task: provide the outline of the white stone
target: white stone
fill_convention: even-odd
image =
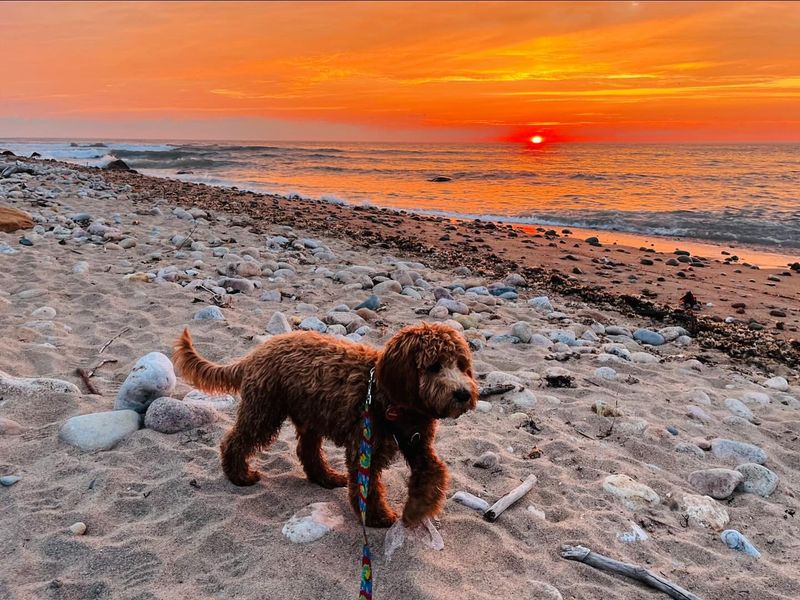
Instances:
[[[335,503],[318,502],[311,504],[291,517],[282,529],[282,534],[295,543],[309,543],[319,539],[334,529],[343,525],[344,520]]]
[[[619,474],[607,476],[603,483],[603,489],[615,496],[619,497],[624,505],[631,510],[639,510],[650,507],[657,506],[660,502],[660,498],[656,492],[649,487],[632,479],[626,475]]]

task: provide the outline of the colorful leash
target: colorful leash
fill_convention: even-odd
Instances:
[[[357,473],[358,493],[358,502],[361,518],[362,529],[364,537],[364,543],[362,551],[361,572],[361,578],[359,600],[372,600],[372,571],[371,558],[366,529],[366,522],[367,500],[369,489],[370,468],[373,448],[372,440],[373,436],[371,413],[372,394],[375,370],[373,366],[370,372],[366,399],[362,413],[362,434],[359,446],[359,464]]]

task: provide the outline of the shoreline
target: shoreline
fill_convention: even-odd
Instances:
[[[660,252],[672,252],[675,248],[687,249],[693,254],[709,256],[723,256],[723,252],[739,256],[742,260],[756,265],[762,268],[783,269],[800,260],[800,248],[788,248],[781,246],[762,246],[745,242],[737,243],[709,239],[662,235],[612,229],[597,229],[568,225],[557,225],[545,223],[521,222],[519,217],[496,215],[472,215],[382,206],[372,203],[368,204],[341,199],[342,205],[349,208],[361,207],[390,210],[401,213],[434,217],[449,221],[468,222],[478,220],[512,227],[529,232],[537,230],[569,230],[580,235],[581,239],[592,236],[602,237],[610,244],[633,247],[648,246]],[[220,179],[215,183],[194,180],[190,174],[183,178],[174,174],[148,173],[146,169],[141,171],[142,175],[184,183],[190,183],[235,190],[241,190],[268,197],[279,197],[288,200],[296,199],[315,202],[339,204],[325,199],[326,195],[338,198],[335,192],[318,197],[278,193],[260,189],[256,186],[243,186],[242,182]]]

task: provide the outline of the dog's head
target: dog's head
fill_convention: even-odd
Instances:
[[[390,403],[407,406],[436,418],[457,417],[476,406],[478,390],[473,374],[471,352],[463,336],[451,327],[441,324],[421,324],[404,328],[388,341],[378,361],[376,368],[376,377],[379,388],[388,396]]]

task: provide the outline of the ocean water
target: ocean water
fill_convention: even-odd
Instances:
[[[366,204],[448,216],[683,238],[729,245],[747,244],[795,255],[800,247],[800,144],[540,144],[434,144],[169,142],[26,140],[0,140],[0,146],[26,156],[35,151],[46,157],[87,165],[101,165],[117,157],[146,174],[293,196],[309,197],[353,204]],[[442,182],[430,181],[437,177],[450,179]]]

